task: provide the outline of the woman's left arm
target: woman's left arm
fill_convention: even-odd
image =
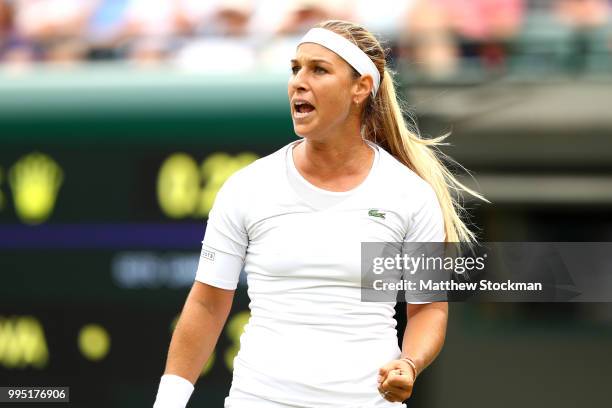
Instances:
[[[404,332],[401,357],[410,359],[415,363],[417,371],[417,375],[421,372],[437,357],[443,346],[445,339],[448,316],[448,302],[434,302],[425,304],[407,304],[407,319],[408,323]]]
[[[403,337],[401,358],[408,358],[414,362],[417,376],[434,360],[441,350],[445,340],[448,316],[448,302],[435,302],[424,304],[407,304],[407,311],[408,322]],[[402,359],[389,362],[379,370],[379,390],[385,399],[395,402],[402,402],[411,396],[414,382],[416,378],[413,374],[411,365]]]

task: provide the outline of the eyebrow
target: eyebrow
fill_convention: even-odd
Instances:
[[[318,58],[314,59],[311,59],[306,61],[313,63],[324,63],[332,65],[331,64],[331,62],[327,60],[323,59],[319,59]],[[298,63],[298,60],[294,59],[291,59],[290,63],[294,64]]]

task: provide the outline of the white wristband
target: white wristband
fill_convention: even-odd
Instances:
[[[156,399],[153,408],[185,408],[194,389],[194,387],[189,381],[182,377],[171,374],[166,374],[161,377],[161,379]]]

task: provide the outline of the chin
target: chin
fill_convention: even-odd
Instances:
[[[308,138],[310,135],[311,137],[311,132],[309,132],[308,126],[298,125],[294,125],[294,133],[298,136],[302,138]]]

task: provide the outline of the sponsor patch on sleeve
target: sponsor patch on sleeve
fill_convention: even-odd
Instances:
[[[210,251],[206,249],[203,248],[201,252],[201,259],[211,262],[214,262],[215,260],[215,254],[217,254],[213,251]]]

